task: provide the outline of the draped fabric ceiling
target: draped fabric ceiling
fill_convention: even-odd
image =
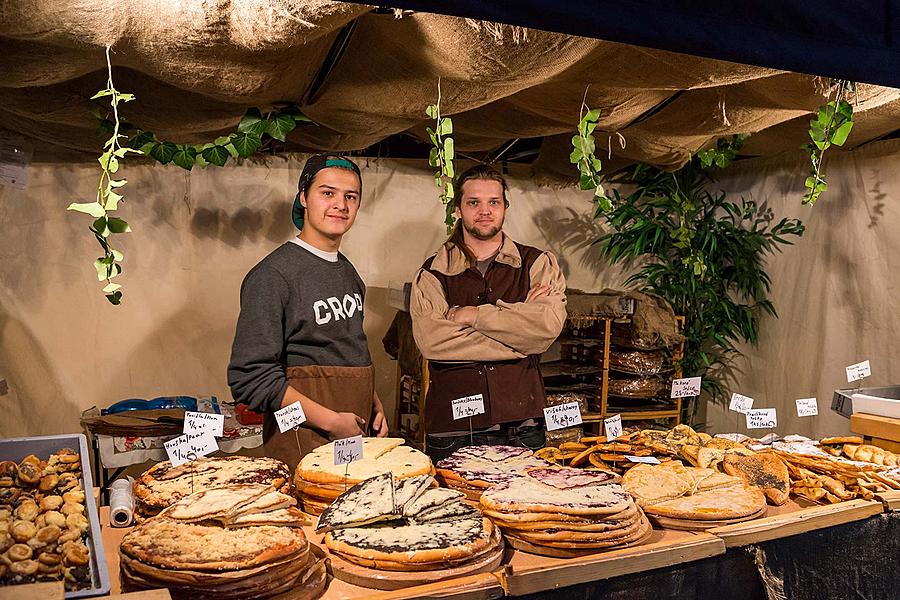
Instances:
[[[206,2],[154,0],[25,0],[5,3],[0,16],[0,127],[38,140],[35,160],[73,150],[96,152],[100,145],[89,99],[107,80],[104,47],[111,44],[115,86],[138,97],[123,107],[124,116],[133,124],[176,142],[208,141],[233,129],[249,106],[266,109],[282,102],[295,103],[317,123],[289,133],[287,150],[361,150],[397,133],[425,139],[425,107],[435,101],[440,78],[442,113],[454,116],[456,145],[459,152],[494,151],[516,138],[544,137],[534,171],[540,176],[572,176],[566,155],[582,102],[602,110],[598,143],[619,159],[677,168],[693,153],[729,133],[754,133],[743,153],[769,156],[804,144],[811,111],[824,102],[828,79],[559,33],[427,13],[374,12],[366,5],[318,0],[213,0]],[[858,147],[900,129],[900,90],[860,83],[855,101],[856,125],[847,147]]]

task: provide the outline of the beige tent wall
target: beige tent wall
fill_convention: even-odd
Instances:
[[[303,157],[276,158],[188,173],[174,166],[130,165],[122,171],[129,180],[123,214],[135,231],[123,237],[125,301],[118,309],[104,301],[90,265],[99,251],[87,231],[90,218],[63,210],[70,201],[91,199],[97,180],[97,165],[33,165],[25,192],[0,186],[0,379],[6,379],[9,391],[0,397],[0,436],[76,432],[81,410],[129,397],[210,393],[230,399],[224,377],[238,308],[238,291],[243,275],[257,260],[295,233],[288,214]],[[817,434],[846,432],[848,422],[827,410],[832,390],[845,385],[843,366],[868,358],[873,364],[872,386],[900,380],[898,300],[900,285],[900,184],[900,143],[889,142],[831,160],[828,176],[831,187],[814,209],[800,207],[805,166],[793,158],[735,166],[721,187],[770,204],[777,212],[802,216],[809,229],[800,243],[772,260],[773,294],[781,319],[765,321],[759,348],[751,348],[735,390],[757,399],[757,406],[779,407],[779,431]],[[388,285],[405,281],[444,238],[441,210],[430,175],[420,162],[362,160],[365,186],[362,213],[342,246],[367,283],[366,327],[377,372],[377,389],[392,412],[396,366],[383,352],[380,341],[395,311],[386,304]],[[572,287],[593,291],[622,282],[622,274],[605,266],[590,243],[600,234],[584,192],[535,188],[525,173],[513,172],[507,230],[517,240],[555,250]],[[707,417],[712,431],[743,430],[735,414],[712,408]],[[794,417],[793,399],[817,395],[821,416],[803,419]]]
[[[845,366],[869,359],[873,375],[861,383],[865,388],[900,383],[900,185],[900,140],[891,140],[848,153],[834,152],[826,161],[828,188],[815,207],[800,206],[808,166],[800,156],[734,165],[719,187],[735,195],[769,203],[778,215],[800,217],[808,227],[801,241],[770,260],[769,271],[773,281],[772,297],[780,318],[764,318],[758,348],[745,348],[746,354],[738,380],[729,390],[755,398],[755,408],[778,408],[778,434],[797,433],[812,436],[848,433],[850,421],[829,410],[834,389],[856,386],[846,382]],[[710,431],[746,431],[743,415],[710,406],[707,416]],[[817,396],[820,416],[797,418],[795,399]]]
[[[5,378],[10,391],[0,398],[0,436],[46,434],[77,431],[80,411],[93,405],[106,406],[123,398],[178,394],[212,394],[230,400],[225,375],[238,309],[239,289],[244,274],[263,256],[296,233],[290,219],[290,209],[303,156],[187,172],[175,166],[129,164],[121,172],[129,181],[121,213],[135,231],[120,237],[125,256],[123,282],[126,300],[117,308],[104,300],[91,265],[99,250],[87,229],[91,218],[64,210],[69,202],[90,200],[97,187],[97,164],[31,165],[25,192],[0,186],[0,378]],[[365,325],[377,371],[377,389],[392,415],[396,365],[384,352],[380,341],[396,311],[387,305],[388,284],[405,282],[444,239],[443,210],[425,163],[362,159],[364,190],[362,210],[342,247],[368,285]],[[603,288],[606,279],[594,271],[597,250],[586,247],[598,234],[590,217],[590,194],[537,188],[525,177],[513,176],[507,231],[520,241],[554,249],[561,255],[572,285],[588,289]]]

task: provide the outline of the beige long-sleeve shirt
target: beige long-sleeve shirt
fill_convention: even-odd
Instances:
[[[418,272],[412,284],[411,305],[414,337],[421,352],[428,360],[449,361],[478,361],[483,362],[519,359],[546,351],[562,330],[566,315],[565,279],[553,254],[545,251],[532,264],[529,273],[531,287],[541,284],[549,286],[550,294],[529,302],[510,302],[499,301],[495,304],[484,304],[477,307],[477,314],[472,327],[457,323],[446,318],[449,308],[442,286],[433,274],[423,269]],[[464,254],[449,241],[438,250],[431,268],[449,276],[457,275],[467,268]],[[522,259],[514,243],[507,235],[494,261],[518,268],[522,268]]]

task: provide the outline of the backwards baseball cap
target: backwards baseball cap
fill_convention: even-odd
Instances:
[[[362,181],[359,167],[347,157],[338,154],[322,153],[311,156],[306,162],[298,182],[298,192],[294,200],[292,211],[292,218],[294,225],[299,229],[303,229],[305,210],[300,201],[300,193],[306,192],[318,172],[324,169],[334,167],[348,169],[356,174],[360,183],[360,195],[362,191]]]

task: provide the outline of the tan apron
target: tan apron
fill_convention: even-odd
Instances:
[[[374,366],[360,367],[322,366],[305,366],[301,367],[288,367],[286,372],[289,385],[318,403],[336,412],[351,412],[365,419],[368,428],[374,402]],[[301,426],[295,431],[291,430],[280,434],[273,412],[266,412],[263,425],[263,446],[265,455],[285,462],[293,471],[302,457],[313,449],[330,442],[317,430]]]

